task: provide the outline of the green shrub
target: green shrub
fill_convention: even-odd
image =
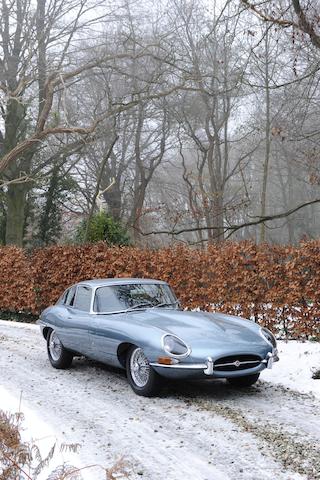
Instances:
[[[112,216],[103,211],[102,211],[92,216],[89,226],[86,242],[91,243],[95,243],[100,241],[104,241],[110,245],[130,245],[130,239],[126,230],[119,221],[115,220]],[[83,220],[76,231],[76,243],[84,243],[85,239],[85,234],[87,226],[87,220]]]

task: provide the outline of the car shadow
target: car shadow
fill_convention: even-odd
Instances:
[[[231,400],[234,398],[239,398],[251,396],[259,397],[264,396],[267,385],[259,381],[254,386],[243,388],[237,388],[231,385],[224,379],[180,380],[171,380],[165,379],[163,387],[159,396],[161,398],[178,398],[187,400],[193,398],[224,400],[225,399]],[[98,362],[84,357],[75,357],[71,368],[81,371],[85,368],[93,368],[105,372],[110,375],[115,375],[118,379],[123,379],[124,385],[127,383],[125,370]],[[130,389],[129,383],[127,384],[128,390]]]
[[[186,399],[191,398],[195,399],[197,398],[214,400],[230,400],[237,398],[252,396],[259,396],[264,394],[263,389],[263,385],[259,382],[255,385],[244,388],[237,388],[231,385],[224,379],[207,379],[203,380],[183,381],[171,382],[167,384],[164,390],[164,395],[172,397],[183,397]]]

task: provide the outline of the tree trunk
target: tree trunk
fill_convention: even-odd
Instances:
[[[280,161],[277,154],[276,159],[277,175],[278,175],[283,203],[285,210],[287,210],[293,206],[293,186],[292,181],[293,177],[291,167],[291,159],[287,158],[286,164],[287,172],[287,183],[284,182],[283,175],[281,170]],[[286,220],[286,224],[288,233],[288,242],[291,246],[294,242],[294,215],[290,215]]]
[[[25,219],[25,211],[27,191],[25,185],[19,184],[15,185],[9,185],[7,195],[7,211],[6,234],[6,245],[15,245],[19,247],[23,247],[23,239]]]
[[[13,184],[8,186],[7,199],[7,210],[6,233],[5,237],[7,245],[16,245],[22,247],[25,221],[25,211],[27,195],[30,185],[26,184]],[[20,141],[24,139],[28,124],[28,120],[25,117],[25,106],[21,99],[13,97],[7,104],[7,110],[5,118],[5,133],[3,153],[9,153]],[[46,63],[46,46],[44,40],[45,10],[46,0],[37,0],[37,21],[36,25],[38,41],[38,74],[39,96],[39,108],[38,115],[42,112],[45,85]],[[8,85],[11,91],[14,91],[18,83],[19,71],[19,63],[18,61],[22,46],[21,39],[22,11],[21,6],[17,3],[17,30],[11,34],[15,37],[15,53],[12,57],[8,54],[7,62],[11,61],[11,69],[9,69],[9,76]],[[9,168],[5,169],[5,175],[8,180],[13,180],[21,175],[30,173],[33,156],[37,148],[35,143],[29,151],[10,164]],[[9,45],[9,38],[7,42]]]
[[[213,201],[213,215],[216,228],[217,229],[213,231],[213,235],[215,243],[223,242],[224,238],[224,212],[223,210],[224,206],[223,197],[223,193],[222,191],[218,191]]]
[[[110,146],[106,155],[103,159],[98,173],[97,181],[95,191],[92,200],[89,213],[87,218],[85,231],[84,238],[84,243],[88,242],[88,237],[89,233],[90,225],[94,212],[95,207],[96,205],[96,201],[98,197],[101,183],[104,169],[108,160],[109,159],[112,152],[114,146],[119,136],[115,136]],[[112,185],[114,184],[110,184],[110,188]]]
[[[133,238],[135,244],[138,245],[141,238],[140,227],[141,229],[141,219],[146,192],[147,186],[147,182],[145,177],[140,177],[140,183],[139,187],[134,193],[134,197],[132,215],[132,219],[130,223],[131,227],[131,234]]]
[[[116,179],[115,183],[111,189],[103,193],[103,195],[104,199],[108,206],[108,210],[111,215],[115,220],[120,221],[121,221],[121,207],[122,209],[121,195],[122,195],[120,186],[119,179]],[[110,178],[109,185],[111,181],[111,179]]]
[[[269,66],[269,45],[268,30],[267,28],[265,39],[265,93],[266,107],[265,130],[265,158],[263,168],[262,190],[261,197],[261,205],[260,216],[262,217],[266,216],[267,185],[269,169],[270,153],[271,139],[270,134],[271,130],[270,107],[270,89]],[[265,224],[263,221],[260,228],[260,243],[265,242],[266,238],[266,231]]]

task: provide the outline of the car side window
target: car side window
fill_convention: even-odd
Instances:
[[[74,304],[75,295],[76,291],[76,286],[74,286],[67,290],[64,300],[63,304],[64,303],[66,305],[73,306]]]
[[[85,285],[81,285],[77,287],[77,290],[73,306],[78,309],[86,312],[90,311],[91,299],[92,292],[90,287],[84,286]]]
[[[56,304],[59,305],[64,305],[66,300],[66,297],[68,293],[68,290],[66,290],[60,297],[57,302]]]
[[[112,287],[101,287],[96,290],[93,309],[96,312],[109,312],[122,310],[127,307],[124,307],[121,303],[118,298],[117,293]]]

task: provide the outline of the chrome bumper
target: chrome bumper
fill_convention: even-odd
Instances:
[[[272,354],[270,351],[267,355],[266,359],[265,359],[260,363],[264,363],[268,366],[265,368],[271,369],[273,365],[273,363],[279,361],[278,352],[277,348],[275,348],[274,350],[273,348]]]
[[[157,363],[155,362],[149,364],[153,367],[168,368],[178,370],[182,369],[183,370],[202,370],[205,375],[212,376],[214,373],[214,362],[212,358],[208,357],[205,363],[189,364],[186,363],[182,364],[179,363],[175,364],[169,364],[171,365]],[[279,361],[278,353],[275,348],[272,353],[270,351],[267,355],[266,358],[261,361],[260,364],[266,365],[266,368],[271,369],[274,362]],[[244,363],[250,363],[249,361]],[[225,365],[231,365],[230,363]],[[251,363],[256,363],[255,361]],[[224,373],[220,371],[219,373]]]
[[[207,364],[206,363],[200,364],[202,363],[196,364],[170,364],[170,365],[153,362],[154,363],[150,363],[151,366],[156,367],[170,368],[177,369],[185,369],[192,370],[194,369],[199,370],[203,370],[207,368]]]
[[[278,353],[277,349],[274,349],[272,353],[270,351],[267,355],[265,359],[260,362],[260,366],[262,364],[266,365],[266,368],[271,369],[273,365],[273,363],[279,360]],[[213,375],[214,371],[214,363],[211,357],[208,357],[207,360],[206,364],[206,368],[203,372],[207,375]],[[236,365],[234,366],[240,366],[241,362],[237,365],[234,363],[225,364],[225,366]],[[257,362],[244,362],[246,364],[255,363]],[[220,367],[224,365],[219,365]]]

